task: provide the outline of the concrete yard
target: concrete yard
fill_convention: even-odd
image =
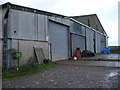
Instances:
[[[19,79],[13,80],[7,80],[3,81],[3,88],[119,88],[120,90],[120,67],[119,69],[120,64],[118,62],[114,62],[113,61],[114,65],[110,64],[113,62],[103,61],[79,61],[69,60],[65,60],[63,61],[58,61],[59,65],[54,68],[52,68],[43,72],[27,77],[23,77]],[[117,63],[119,64],[114,64]]]
[[[97,55],[93,57],[83,57],[85,58],[98,59],[107,59],[111,60],[118,59],[120,60],[120,54],[100,54],[102,55]]]

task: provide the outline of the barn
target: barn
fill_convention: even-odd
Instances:
[[[4,23],[3,27],[3,30],[1,30],[4,34],[3,41],[1,41],[4,45],[3,51],[4,55],[3,60],[3,66],[8,68],[14,65],[20,65],[25,64],[31,59],[35,60],[34,48],[32,47],[40,47],[42,48],[44,52],[45,58],[50,59],[54,61],[59,60],[68,59],[69,57],[69,34],[70,21],[69,18],[65,17],[65,16],[52,13],[38,10],[30,8],[20,6],[8,3],[3,5],[2,6],[2,13]],[[7,52],[12,49],[14,48],[18,52],[22,52],[22,57],[15,60],[12,57],[12,56],[11,52]],[[1,45],[2,47],[2,44]]]
[[[42,49],[44,53],[44,57],[53,61],[64,60],[68,59],[74,56],[74,52],[76,48],[80,48],[81,51],[86,50],[90,50],[96,53],[100,53],[106,46],[105,40],[106,41],[107,36],[96,30],[72,18],[62,15],[35,9],[21,6],[9,3],[8,3],[1,5],[0,12],[2,13],[1,15],[2,19],[0,23],[1,26],[0,31],[0,58],[3,62],[3,68],[9,68],[13,66],[22,65],[27,63],[31,60],[32,61],[37,62],[36,57],[35,51],[36,53],[35,48],[42,48]],[[12,51],[14,50],[17,52],[21,52],[21,57],[19,58],[13,58]]]
[[[73,56],[75,55],[74,51],[75,53],[76,48],[80,48],[81,52],[85,50],[89,50],[95,53],[102,53],[104,48],[106,48],[106,42],[105,44],[107,36],[103,34],[97,30],[93,29],[93,28],[86,25],[72,18],[70,18],[71,22],[70,35],[71,39],[70,37],[71,41],[71,49],[72,47],[71,51],[71,55]]]
[[[71,16],[71,18],[74,18],[76,20],[92,28],[91,30],[95,30],[95,31],[98,31],[99,32],[94,34],[94,37],[96,37],[97,39],[100,38],[100,40],[98,40],[98,42],[96,42],[96,40],[94,38],[95,42],[93,41],[94,42],[93,44],[94,44],[94,46],[95,46],[94,48],[94,50],[91,51],[96,51],[96,53],[100,53],[100,52],[103,52],[103,50],[105,47],[108,47],[108,36],[104,29],[98,17],[96,14],[82,15],[82,16]],[[91,37],[93,36],[92,34],[93,34],[93,31],[90,31],[90,32],[89,31],[87,32],[87,30],[86,30],[86,33],[91,33],[92,36]],[[95,50],[95,47],[97,47],[97,50]],[[96,46],[95,46],[95,43],[96,43]],[[93,49],[93,47],[90,48]],[[98,34],[98,33],[100,33]],[[88,35],[87,35],[89,37]],[[95,36],[95,35],[97,35]],[[99,43],[101,43],[99,44]],[[99,35],[100,34],[100,35]],[[99,42],[100,41],[100,42]],[[87,46],[88,47],[88,46]]]

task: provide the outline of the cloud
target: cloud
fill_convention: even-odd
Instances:
[[[117,35],[118,31],[118,23],[117,25],[118,21],[117,22],[118,18],[118,4],[119,0],[1,0],[0,3],[1,4],[7,2],[11,2],[11,3],[20,5],[24,6],[38,9],[47,11],[60,14],[68,16],[76,16],[81,15],[94,14],[94,13],[98,15],[98,17],[100,20],[106,32],[108,33],[109,37],[109,45],[117,45],[118,43],[118,33]]]
[[[114,45],[118,45],[118,19],[117,18],[115,19],[110,22],[106,22],[102,23],[104,24],[104,27],[109,37],[108,41],[109,39],[109,44],[110,46]]]

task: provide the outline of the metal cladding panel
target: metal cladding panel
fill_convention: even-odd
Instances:
[[[89,50],[93,52],[94,52],[94,31],[93,31],[90,29],[86,28],[86,40],[87,50]]]
[[[48,25],[47,27],[47,16],[42,15],[29,12],[22,11],[18,10],[13,10],[11,9],[9,14],[8,23],[8,37],[11,38],[24,39],[29,40],[33,40],[46,41],[46,37],[47,29]]]
[[[46,17],[43,15],[38,14],[38,40],[42,40],[45,41],[46,40],[46,36],[47,26],[47,17]]]
[[[20,38],[23,39],[37,40],[37,30],[34,30],[34,13],[27,12],[21,11],[20,18]]]
[[[75,53],[76,48],[80,48],[81,53],[84,49],[85,51],[85,37],[79,35],[73,34],[71,34],[71,38],[72,46],[72,56],[76,54]]]
[[[103,51],[103,50],[106,46],[106,37],[104,35],[100,35],[100,49],[102,53]]]
[[[2,6],[0,6],[0,38],[3,38],[2,25]]]
[[[49,22],[49,28],[48,32],[49,36],[49,42],[50,42],[52,46],[51,45],[52,49],[52,60],[54,61],[59,60],[68,59],[68,28],[66,26],[52,22]]]
[[[45,18],[45,38],[46,40],[44,41],[48,41],[48,16],[44,16]]]
[[[108,37],[107,36],[105,37],[106,47],[108,47]]]
[[[82,27],[82,35],[85,36],[85,31],[86,29],[83,25]]]
[[[8,38],[20,38],[20,11],[16,10],[11,10],[10,9],[9,14],[8,20],[7,27]]]
[[[100,41],[105,41],[105,36],[104,35],[100,35]]]
[[[73,21],[70,21],[70,32],[74,33],[73,25]]]
[[[95,32],[95,36],[96,48],[96,53],[100,53],[100,34],[97,32]]]
[[[2,64],[2,60],[3,48],[2,49],[3,45],[3,41],[1,39],[0,42],[0,64]]]
[[[37,38],[37,32],[38,31],[34,30],[34,14],[29,12],[22,11],[16,10],[10,10],[8,21],[8,37],[10,38],[25,39],[36,40]]]
[[[63,22],[63,24],[70,26],[70,21],[71,20],[62,18],[61,22]]]
[[[104,52],[103,51],[105,47],[105,43],[106,42],[102,41],[100,43],[100,50],[101,48],[100,52]]]
[[[52,16],[49,16],[49,19],[56,22],[61,23],[65,25],[70,26],[70,20],[65,18],[61,18]]]

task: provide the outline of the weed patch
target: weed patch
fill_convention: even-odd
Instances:
[[[35,74],[43,71],[47,69],[55,67],[57,64],[56,62],[50,62],[47,64],[40,64],[26,65],[21,66],[12,68],[8,70],[3,71],[2,76],[3,79],[7,78],[8,79],[12,78],[16,78],[29,75]]]

